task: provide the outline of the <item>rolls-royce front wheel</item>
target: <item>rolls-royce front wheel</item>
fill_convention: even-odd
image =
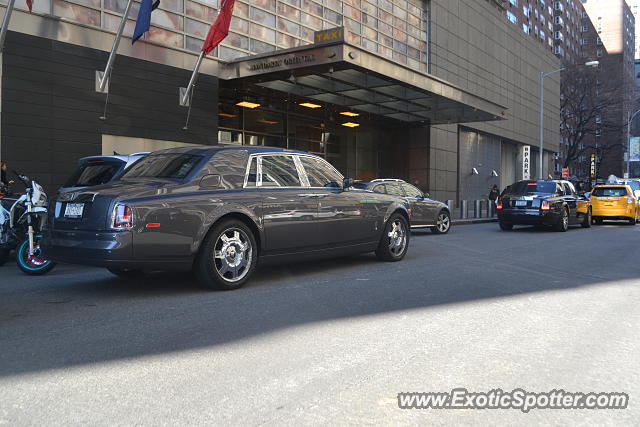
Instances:
[[[195,273],[202,285],[207,288],[219,290],[231,290],[239,288],[247,282],[255,269],[258,259],[256,240],[251,230],[242,221],[231,219],[215,225],[203,243],[195,264]]]

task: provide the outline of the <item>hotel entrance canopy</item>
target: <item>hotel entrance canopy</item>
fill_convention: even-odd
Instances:
[[[443,80],[429,74],[419,72],[344,42],[338,42],[321,45],[311,45],[238,59],[223,66],[221,76],[224,80],[242,80],[243,86],[254,85],[334,105],[360,113],[365,112],[405,122],[440,124],[478,122],[505,119],[506,107],[475,95]]]

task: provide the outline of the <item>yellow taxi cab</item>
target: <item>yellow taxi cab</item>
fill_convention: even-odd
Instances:
[[[601,224],[603,220],[626,220],[631,224],[635,224],[639,217],[639,203],[630,186],[622,184],[607,184],[605,185],[598,185],[593,188],[590,194],[593,220],[598,224]]]

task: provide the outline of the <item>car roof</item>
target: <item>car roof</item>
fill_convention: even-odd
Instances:
[[[108,155],[90,156],[79,159],[79,163],[86,162],[92,160],[119,160],[126,163],[126,162],[130,161],[132,157],[141,157],[150,153],[148,152],[140,152],[138,153],[134,153],[127,155]]]
[[[309,153],[297,150],[293,150],[284,148],[263,146],[233,146],[216,145],[212,146],[191,146],[171,148],[157,151],[150,154],[166,154],[175,153],[201,155],[211,155],[217,152],[224,151],[245,151],[251,154],[265,154],[274,153],[301,154],[310,155]]]
[[[366,185],[382,183],[389,182],[394,182],[405,183],[407,182],[401,179],[385,178],[381,178],[383,179],[375,179],[367,181],[357,181],[357,183],[362,184],[366,184]]]
[[[609,183],[607,184],[598,184],[593,188],[598,188],[615,187],[629,187],[629,185],[625,183],[613,184]]]

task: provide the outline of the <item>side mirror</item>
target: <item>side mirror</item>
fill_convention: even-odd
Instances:
[[[220,187],[221,179],[220,175],[214,174],[210,174],[203,176],[199,184],[200,188],[216,188]]]
[[[423,193],[422,198],[423,199],[425,199],[430,198],[430,194],[427,192],[425,193]]]
[[[585,192],[584,195],[585,198],[590,198],[590,192]]]
[[[353,186],[354,182],[355,181],[351,178],[344,178],[343,180],[343,184],[342,186],[343,190],[347,190],[349,188]]]

